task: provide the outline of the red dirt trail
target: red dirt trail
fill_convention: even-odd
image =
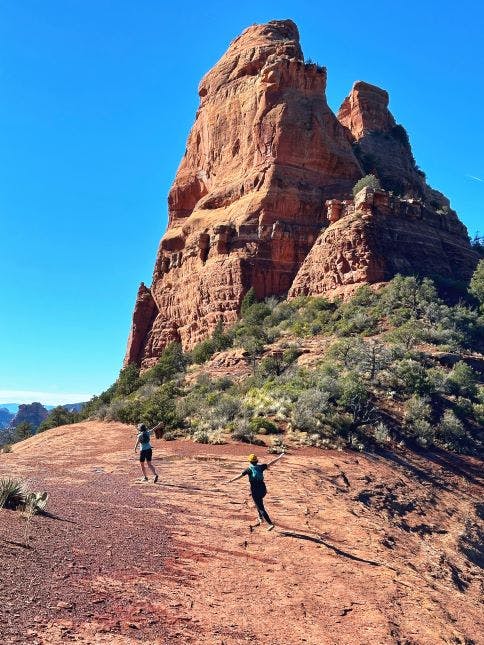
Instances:
[[[134,454],[135,429],[118,423],[87,422],[48,431],[14,446],[12,453],[0,455],[0,476],[13,475],[27,479],[31,489],[49,491],[48,515],[27,519],[18,512],[0,510],[0,642],[6,644],[94,643],[127,644],[137,643],[234,645],[248,642],[267,645],[385,644],[418,645],[445,643],[468,645],[484,643],[482,604],[482,518],[484,513],[479,461],[438,452],[418,456],[408,453],[382,456],[310,449],[293,450],[267,473],[267,506],[278,530],[249,529],[255,518],[245,479],[224,487],[221,482],[244,469],[247,445],[204,446],[185,441],[155,441],[154,462],[161,476],[158,485],[136,483],[140,470]],[[265,448],[255,450],[265,460]]]

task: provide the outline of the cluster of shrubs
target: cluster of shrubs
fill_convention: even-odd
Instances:
[[[250,443],[271,440],[267,435],[273,435],[274,450],[281,443],[280,432],[294,441],[321,447],[351,447],[358,449],[397,441],[421,447],[436,445],[463,452],[476,452],[483,446],[484,391],[481,376],[469,363],[472,352],[483,352],[484,288],[484,261],[480,262],[464,299],[451,306],[441,299],[434,283],[429,279],[397,276],[379,292],[363,286],[348,302],[302,297],[289,301],[272,298],[260,303],[251,289],[243,300],[240,320],[228,330],[220,322],[212,335],[186,354],[177,342],[167,346],[155,365],[141,373],[135,364],[125,367],[113,385],[85,406],[81,416],[151,425],[163,420],[165,439],[187,436],[200,443],[221,443],[230,432],[234,439]],[[234,346],[242,348],[252,375],[236,383],[227,378],[212,379],[203,373],[194,381],[184,377],[190,365],[204,363],[216,353]],[[309,368],[300,367],[297,360],[301,352],[298,340],[319,335],[327,347],[318,364]],[[64,413],[58,409],[44,421],[45,428],[64,421]]]

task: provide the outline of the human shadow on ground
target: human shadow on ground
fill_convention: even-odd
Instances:
[[[320,544],[333,551],[338,555],[359,562],[365,563],[374,566],[381,566],[381,563],[356,556],[335,546],[319,537],[317,537],[303,533],[286,530],[279,530],[277,534],[284,536],[308,541]]]

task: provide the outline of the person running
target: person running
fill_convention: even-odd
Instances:
[[[223,483],[228,484],[238,480],[247,475],[249,479],[252,497],[258,512],[259,518],[255,526],[261,525],[264,520],[269,524],[267,530],[270,531],[275,527],[264,506],[263,499],[267,492],[266,486],[264,480],[264,471],[284,456],[284,451],[277,458],[266,464],[258,464],[258,457],[254,454],[250,454],[248,458],[249,463],[249,467],[244,470],[241,474]]]
[[[145,461],[154,476],[153,482],[156,483],[158,480],[158,475],[152,463],[152,446],[150,442],[151,433],[152,434],[164,424],[160,423],[149,431],[145,424],[139,424],[137,428],[138,432],[137,439],[134,450],[137,452],[138,446],[140,446],[140,463],[143,476],[142,481],[147,483],[148,479],[145,465]]]

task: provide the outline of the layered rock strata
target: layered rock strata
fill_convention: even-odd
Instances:
[[[135,308],[136,328],[132,330],[125,362],[136,361],[146,367],[155,360],[167,342],[178,339],[188,349],[208,334],[219,319],[229,324],[235,320],[244,294],[252,285],[259,297],[285,294],[324,223],[324,201],[330,197],[344,197],[363,174],[345,129],[328,107],[325,96],[326,70],[314,64],[305,64],[296,25],[290,21],[275,21],[251,27],[232,43],[224,56],[202,80],[199,87],[200,104],[184,155],[168,198],[169,224],[158,251],[151,290],[157,313],[148,334],[138,315],[146,306],[138,300]]]
[[[168,228],[160,243],[151,287],[140,286],[124,364],[136,362],[144,369],[154,364],[167,342],[180,341],[187,350],[211,333],[218,321],[230,324],[236,320],[244,294],[253,286],[259,298],[276,295],[338,291],[352,285],[382,280],[401,270],[408,272],[422,268],[422,258],[412,252],[410,234],[430,257],[428,264],[445,275],[469,274],[468,239],[444,197],[427,186],[423,173],[416,167],[406,133],[389,112],[387,92],[358,81],[336,117],[325,102],[326,68],[304,61],[296,25],[288,20],[252,26],[235,39],[219,62],[203,78],[199,87],[200,104],[183,158],[168,197],[169,217]],[[418,217],[396,200],[392,217],[379,207],[351,220],[349,199],[355,182],[369,171],[379,176],[383,186],[417,202]],[[407,239],[409,253],[404,256],[398,240]],[[334,220],[340,208],[340,221]]]
[[[338,119],[346,128],[355,153],[365,174],[374,174],[379,178],[383,188],[402,196],[422,199],[435,208],[450,207],[449,201],[444,195],[428,186],[425,179],[425,175],[416,164],[406,130],[396,122],[388,107],[389,97],[387,91],[359,80],[354,85],[349,95],[344,101],[338,113]]]
[[[367,188],[361,190],[353,200],[330,200],[326,202],[329,225],[318,238],[302,265],[289,292],[289,298],[301,295],[313,295],[348,296],[362,285],[386,282],[398,273],[445,278],[456,281],[467,281],[471,276],[477,261],[476,255],[469,245],[466,229],[453,211],[437,212],[419,200],[399,198],[383,190]]]

